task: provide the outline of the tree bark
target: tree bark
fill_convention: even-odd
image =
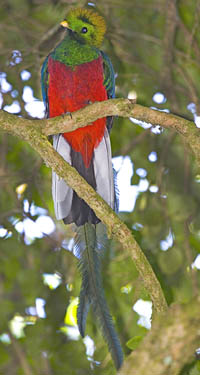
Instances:
[[[124,363],[123,368],[119,371],[119,375],[173,375],[178,375],[185,364],[190,363],[195,360],[195,350],[199,347],[200,337],[200,333],[199,329],[200,323],[200,317],[199,313],[200,309],[200,298],[199,298],[184,305],[179,305],[175,304],[171,306],[166,314],[158,316],[151,330],[140,344],[137,350],[131,353]]]
[[[88,125],[92,125],[92,122],[99,118],[110,116],[118,116],[131,118],[151,124],[153,126],[159,125],[167,129],[175,130],[189,147],[195,156],[197,164],[200,170],[200,132],[193,122],[178,116],[157,110],[152,109],[136,104],[134,100],[119,98],[121,99],[111,99],[106,101],[93,103],[75,112],[50,119],[34,120],[27,120],[10,114],[0,109],[0,129],[1,129],[16,135],[22,138],[25,128],[35,128],[41,133],[46,136],[59,133],[69,132]]]
[[[138,349],[130,355],[119,374],[147,375],[151,373],[155,375],[176,375],[186,362],[192,360],[194,351],[198,345],[200,335],[197,328],[200,323],[199,313],[200,303],[199,299],[185,306],[173,305],[163,317],[163,313],[167,311],[167,305],[160,285],[150,265],[139,246],[133,237],[131,232],[124,223],[120,221],[116,214],[78,173],[75,169],[65,162],[63,158],[56,152],[47,138],[47,135],[71,131],[91,123],[98,118],[107,116],[116,115],[124,117],[132,117],[138,120],[161,126],[178,132],[194,153],[198,166],[200,166],[200,138],[199,131],[192,122],[173,115],[143,107],[128,99],[115,99],[107,101],[95,103],[71,114],[49,119],[37,120],[27,120],[0,110],[0,129],[26,141],[40,154],[47,166],[51,167],[83,200],[94,210],[96,214],[106,226],[109,235],[115,237],[121,244],[124,250],[130,254],[149,294],[154,306],[155,311],[161,313],[157,318],[152,328]]]

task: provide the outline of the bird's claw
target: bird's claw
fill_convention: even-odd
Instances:
[[[64,118],[65,115],[70,115],[70,116],[72,120],[72,113],[70,112],[64,112],[66,113],[62,113],[61,116]]]

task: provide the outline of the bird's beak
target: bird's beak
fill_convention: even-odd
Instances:
[[[70,28],[68,22],[66,20],[62,20],[64,21],[60,22],[60,25],[64,27],[64,28],[68,28],[69,29]]]

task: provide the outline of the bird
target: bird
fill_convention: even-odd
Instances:
[[[63,39],[46,58],[41,69],[41,81],[42,93],[47,119],[67,113],[73,114],[73,112],[93,103],[113,98],[115,94],[115,73],[111,62],[107,54],[100,49],[106,30],[106,24],[104,18],[92,8],[77,8],[69,10],[64,20],[60,23],[66,32]],[[104,251],[105,243],[104,239],[105,229],[93,210],[54,172],[52,172],[52,193],[56,218],[67,224],[75,223],[76,233],[74,246],[78,260],[78,264],[82,277],[82,282],[77,313],[78,328],[83,338],[85,334],[87,316],[91,305],[103,335],[107,343],[116,368],[120,368],[123,361],[123,353],[104,294],[101,273],[101,258]],[[76,169],[79,173],[116,212],[118,205],[118,200],[116,191],[109,133],[112,127],[113,117],[99,118],[91,124],[67,133],[53,135],[53,147],[64,159]]]

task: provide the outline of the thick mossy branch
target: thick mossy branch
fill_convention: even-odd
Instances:
[[[184,305],[172,305],[164,315],[158,316],[152,327],[151,331],[147,335],[136,350],[126,359],[122,368],[119,372],[119,375],[147,375],[151,374],[156,375],[178,375],[185,364],[194,361],[194,355],[195,351],[199,346],[200,336],[200,332],[198,328],[200,325],[200,317],[199,313],[200,307],[200,297]]]
[[[113,99],[107,101],[94,103],[78,111],[55,118],[39,120],[27,120],[10,114],[1,110],[0,113],[0,128],[27,141],[41,156],[45,162],[50,167],[74,189],[79,196],[84,199],[106,226],[108,230],[122,245],[124,250],[131,255],[155,306],[154,307],[157,312],[161,312],[165,311],[167,307],[165,299],[159,283],[150,265],[137,243],[132,236],[131,232],[126,226],[103,200],[84,180],[77,172],[77,171],[65,162],[59,154],[53,149],[52,145],[48,142],[47,135],[71,131],[91,123],[98,118],[115,115],[125,117],[131,117],[156,125],[175,130],[183,137],[193,151],[200,167],[200,139],[199,130],[195,127],[194,123],[173,115],[151,109],[135,104],[135,101],[127,99]]]
[[[69,132],[77,129],[77,128],[92,124],[93,121],[99,118],[110,116],[131,117],[151,124],[154,126],[159,125],[165,128],[175,130],[183,138],[195,155],[197,163],[200,169],[200,132],[192,121],[187,120],[178,116],[155,110],[136,104],[134,100],[126,99],[111,99],[106,101],[93,103],[73,113],[49,119],[35,120],[27,120],[15,116],[15,125],[13,128],[13,115],[0,111],[0,127],[1,129],[11,133],[15,132],[15,134],[21,137],[24,132],[25,128],[33,128],[33,127],[46,136],[59,133]]]
[[[0,111],[0,128],[27,141],[41,156],[45,163],[50,167],[62,178],[63,178],[70,187],[75,190],[78,195],[94,210],[96,214],[106,226],[108,230],[121,244],[125,252],[131,255],[134,262],[154,305],[155,311],[159,312],[163,312],[168,308],[160,285],[150,265],[139,246],[133,237],[131,232],[126,226],[99,195],[94,190],[78,173],[75,169],[68,164],[54,149],[46,136],[41,133],[41,124],[53,123],[58,124],[59,118],[47,120],[26,120],[2,111]],[[102,103],[105,105],[110,104],[107,102]],[[120,100],[120,105],[123,103]]]
[[[47,165],[53,169],[60,177],[64,179],[67,183],[93,209],[97,215],[107,227],[108,231],[122,244],[124,250],[131,255],[155,306],[154,307],[157,312],[161,312],[165,311],[167,307],[165,299],[159,283],[150,265],[137,243],[132,236],[131,232],[126,226],[103,200],[70,165],[65,162],[62,158],[53,148],[46,136],[53,134],[67,132],[89,125],[95,120],[102,117],[113,116],[131,117],[143,121],[177,131],[184,139],[193,151],[196,157],[198,165],[200,166],[200,135],[199,131],[192,122],[173,115],[151,109],[135,104],[135,101],[127,99],[114,99],[106,101],[94,103],[78,111],[51,119],[35,120],[27,120],[0,110],[0,128],[5,131],[17,136],[26,141],[39,153]]]

